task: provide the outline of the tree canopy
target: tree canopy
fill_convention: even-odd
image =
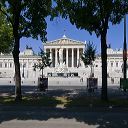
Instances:
[[[38,40],[39,36],[44,43],[46,41],[46,37],[47,31],[46,33],[47,24],[45,18],[51,14],[52,4],[52,0],[12,0],[1,0],[0,3],[0,12],[1,12],[5,15],[12,26],[13,31],[14,43],[13,55],[15,67],[15,81],[16,89],[15,93],[16,97],[15,100],[17,101],[21,101],[22,97],[21,92],[21,82],[20,69],[19,56],[20,50],[19,52],[20,40],[23,37],[31,37]]]
[[[5,16],[0,12],[0,52],[5,53],[10,53],[12,51],[14,42],[13,37],[13,33],[12,28],[9,22],[7,21]]]
[[[58,5],[56,8],[56,10],[60,10],[55,13],[59,13],[58,12],[62,15],[63,18],[69,18],[70,22],[73,24],[75,24],[78,29],[84,29],[88,31],[91,35],[94,31],[98,37],[100,36],[102,31],[103,31],[105,25],[105,21],[107,20],[113,24],[115,24],[120,23],[120,22],[126,13],[128,13],[128,1],[126,0],[89,0],[67,0],[69,1],[61,0],[54,0],[56,1]]]
[[[94,31],[98,38],[100,35],[101,41],[101,49],[102,67],[102,86],[101,99],[104,100],[108,100],[107,93],[107,45],[106,43],[107,31],[109,27],[109,22],[113,23],[111,24],[116,24],[120,23],[120,22],[124,16],[124,15],[128,13],[128,0],[66,0],[68,1],[62,0],[54,0],[57,2],[56,11],[57,16],[59,13],[63,18],[69,18],[70,21],[74,26],[75,24],[78,29],[83,29],[88,31],[91,35]]]
[[[85,50],[81,57],[82,61],[83,61],[85,66],[89,65],[91,68],[91,70],[90,77],[94,77],[94,72],[92,72],[93,64],[94,59],[95,61],[96,55],[96,48],[94,44],[92,43],[94,42],[90,43],[92,42],[88,42],[86,45]]]
[[[37,0],[39,1],[33,0],[21,0],[16,1],[10,0],[1,0],[0,5],[0,11],[4,14],[5,14],[8,20],[12,25],[13,29],[15,26],[17,22],[18,24],[18,32],[19,38],[26,37],[31,37],[36,39],[40,36],[42,41],[45,41],[46,39],[46,32],[47,24],[45,18],[50,14],[51,10],[51,4],[52,4],[51,0],[47,1],[48,0]],[[19,24],[18,22],[19,20]]]
[[[96,48],[93,43],[90,42],[86,44],[86,47],[84,52],[82,56],[81,57],[81,58],[83,61],[86,67],[86,65],[88,65],[92,65],[92,64],[96,57]]]
[[[34,64],[33,68],[34,66],[34,70],[36,70],[36,68],[40,70],[42,70],[42,79],[43,77],[43,70],[45,67],[49,67],[50,66],[52,62],[50,58],[50,53],[48,52],[44,52],[41,48],[40,51],[38,55],[41,57],[38,59],[38,63],[36,64]]]

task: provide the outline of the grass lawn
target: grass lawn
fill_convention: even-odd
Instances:
[[[30,106],[28,105],[37,106],[45,106],[54,107],[58,106],[65,107],[90,107],[88,106],[95,107],[100,107],[107,106],[105,107],[113,106],[124,107],[128,107],[128,100],[126,99],[108,99],[110,100],[106,102],[94,97],[82,97],[76,98],[60,97],[54,97],[42,96],[44,95],[40,96],[36,96],[36,97],[29,95],[31,96],[23,96],[22,101],[23,102],[17,103],[14,101],[14,97],[10,96],[0,96],[0,104],[7,105],[26,105]]]
[[[128,100],[126,99],[109,99],[109,101],[102,101],[101,99],[93,97],[79,97],[81,98],[77,98],[69,99],[69,101],[67,103],[66,105],[65,103],[65,107],[73,107],[71,106],[76,107],[83,107],[81,106],[87,107],[91,107],[89,106],[94,107],[107,107],[111,106],[124,107],[128,107]]]
[[[62,105],[63,106],[67,100],[66,99],[65,97],[54,97],[40,96],[35,97],[31,96],[24,96],[22,97],[22,101],[19,103],[15,102],[14,97],[10,96],[0,96],[0,104],[5,105],[26,105],[30,106],[28,105],[37,106],[44,106],[55,107],[59,105]]]

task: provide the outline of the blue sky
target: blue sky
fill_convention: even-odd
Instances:
[[[54,21],[49,21],[48,17],[47,20],[47,40],[49,41],[58,39],[62,37],[64,33],[64,30],[66,30],[65,33],[65,35],[69,38],[81,41],[89,41],[94,42],[97,48],[97,52],[100,52],[100,38],[97,38],[95,34],[90,35],[87,31],[83,30],[79,30],[67,20],[66,20],[59,18],[54,19]],[[112,48],[115,49],[117,48],[118,49],[123,47],[123,30],[124,32],[123,25],[123,20],[121,23],[113,26],[110,23],[107,37],[107,42],[110,43]],[[35,52],[36,53],[38,52],[40,47],[42,47],[42,43],[41,40],[35,40],[31,38],[22,38],[21,41],[20,46],[20,50],[23,51],[25,49],[26,45],[31,46]],[[127,45],[128,43],[128,16],[127,18]]]

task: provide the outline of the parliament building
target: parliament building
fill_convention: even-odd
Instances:
[[[83,42],[75,40],[68,38],[65,35],[61,38],[56,40],[45,42],[47,43],[43,44],[43,48],[45,52],[50,52],[50,58],[52,61],[52,63],[50,67],[46,67],[44,70],[44,76],[49,77],[80,77],[85,78],[89,77],[91,71],[90,66],[84,66],[84,64],[81,59],[81,56],[86,46],[86,42]],[[33,69],[33,65],[37,63],[38,63],[39,56],[35,54],[31,47],[27,47],[24,51],[20,53],[20,60],[21,78],[25,80],[34,80],[36,81],[41,74],[41,71],[38,70],[34,71]],[[123,77],[122,69],[123,65],[123,51],[122,49],[114,50],[110,47],[108,47],[107,52],[107,57],[108,77],[110,82],[112,78],[118,85],[120,77]],[[12,54],[1,54],[0,57],[0,79],[13,79],[14,77],[14,65],[13,58]],[[101,82],[102,72],[101,74],[102,69],[101,60],[101,56],[97,54],[96,59],[93,63],[94,76],[98,78],[100,83]]]

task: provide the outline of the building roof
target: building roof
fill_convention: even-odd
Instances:
[[[85,42],[75,40],[68,38],[64,35],[63,36],[63,37],[59,39],[51,41],[49,41],[43,44],[45,46],[55,46],[58,45],[56,46],[61,45],[84,45],[87,43],[83,43]]]
[[[22,53],[21,51],[19,55],[20,57],[23,56],[21,57],[25,56],[23,57],[28,56],[35,56],[34,52],[32,48],[33,47],[28,47],[26,44],[26,48]],[[12,53],[3,53],[5,54],[1,53],[0,54],[0,58],[5,58],[3,57],[7,58],[5,57],[9,58],[7,57],[12,57]]]
[[[29,59],[34,58],[39,58],[39,56],[37,55],[31,55],[27,56],[25,55],[21,55],[20,54],[19,59],[25,58]],[[9,59],[13,59],[13,56],[11,55],[0,55],[0,59],[5,59],[5,58]]]
[[[111,57],[115,58],[119,58],[117,57],[122,58],[123,56],[123,50],[122,49],[118,49],[114,50],[110,48],[107,48],[107,57],[113,58]],[[98,54],[97,57],[101,57],[101,54]],[[127,51],[127,56],[128,54],[128,49]]]

